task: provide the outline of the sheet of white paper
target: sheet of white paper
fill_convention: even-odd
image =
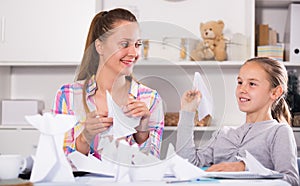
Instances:
[[[132,181],[162,181],[167,170],[168,164],[168,162],[166,161],[161,160],[151,154],[146,154],[142,153],[138,150],[133,156],[133,160],[132,160],[134,164],[130,171],[130,177]]]
[[[168,165],[171,169],[178,180],[189,180],[201,177],[205,175],[205,171],[204,171],[198,167],[197,167],[189,162],[188,161],[187,159],[183,159],[183,158],[177,155],[174,149],[174,146],[170,143],[168,148],[167,157],[166,159],[169,161]]]
[[[52,137],[51,136],[41,135],[39,139],[38,146],[36,153],[35,161],[33,165],[33,168],[31,174],[31,181],[34,182],[45,180],[51,171],[55,166],[55,165],[57,162],[57,158],[55,152],[55,151],[49,149],[55,149],[55,145]],[[43,152],[45,152],[50,155],[49,156],[46,161],[43,161],[43,158],[38,155],[43,154]]]
[[[160,163],[144,165],[145,166],[134,166],[130,169],[129,173],[131,181],[135,182],[136,181],[162,181],[164,177],[165,172],[168,165],[165,161],[161,161]]]
[[[45,113],[42,115],[38,114],[29,116],[25,116],[26,121],[33,126],[38,129],[41,133],[53,135],[58,134],[63,134],[70,129],[75,125],[77,121],[75,116],[71,115],[60,114],[54,115],[51,113]]]
[[[107,100],[108,108],[108,115],[109,117],[113,117],[114,123],[113,121],[113,125],[107,133],[106,135],[113,135],[114,139],[130,135],[136,132],[136,131],[134,128],[138,126],[140,122],[140,117],[137,118],[131,117],[126,116],[123,111],[114,101],[108,91],[106,91]]]
[[[101,155],[102,160],[108,160],[118,166],[117,167],[116,176],[115,181],[121,182],[157,180],[158,181],[162,180],[167,164],[163,164],[163,162],[156,157],[150,154],[146,155],[140,151],[138,145],[130,145],[124,140],[119,140],[116,144],[116,141],[109,141],[108,138],[104,138],[101,144],[103,149]]]
[[[114,176],[116,172],[116,169],[115,164],[112,163],[112,162],[104,160],[102,161],[90,154],[87,156],[77,151],[75,151],[68,155],[68,157],[72,162],[74,164],[78,171],[82,171],[99,174],[110,176]]]
[[[136,150],[137,149],[129,145],[127,141],[123,140],[119,140],[117,146],[117,163],[123,165],[127,166],[131,166],[132,164],[132,163],[133,154]]]
[[[55,116],[50,113],[45,113],[43,116],[39,115],[25,116],[25,119],[32,125],[40,131],[41,133],[39,140],[34,162],[31,174],[30,181],[34,182],[47,181],[58,182],[62,182],[66,181],[73,182],[75,181],[74,177],[72,173],[72,169],[63,151],[63,145],[64,133],[72,128],[76,123],[76,117],[68,115],[55,115]]]
[[[205,117],[207,115],[211,115],[212,117],[213,109],[213,101],[212,97],[205,84],[199,72],[195,72],[194,77],[193,85],[193,89],[196,89],[201,91],[202,97],[201,101],[198,107],[198,119],[199,121]]]
[[[237,156],[237,158],[244,161],[249,171],[249,172],[256,173],[262,175],[270,175],[279,173],[271,170],[266,168],[258,161],[255,158],[251,153],[246,150],[245,149],[246,155],[245,157],[241,157]]]

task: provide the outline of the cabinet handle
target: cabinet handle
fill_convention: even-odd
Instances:
[[[1,42],[4,42],[5,38],[5,17],[2,17],[1,22]]]

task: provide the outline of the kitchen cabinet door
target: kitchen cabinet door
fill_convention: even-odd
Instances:
[[[95,13],[95,0],[0,0],[0,61],[23,61],[31,61],[46,62],[53,61],[58,62],[62,61],[67,62],[81,61],[89,25]]]
[[[13,128],[15,127],[8,128],[4,128],[0,126],[0,153],[3,154],[20,154],[25,157],[29,156],[30,155],[35,155],[40,133],[39,131],[33,128]]]

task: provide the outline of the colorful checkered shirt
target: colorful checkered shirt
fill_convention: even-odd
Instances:
[[[86,113],[85,113],[82,101],[82,94],[84,81],[76,81],[78,82],[63,85],[57,92],[56,94],[52,111],[55,114],[65,114],[76,115],[78,122],[70,131],[66,132],[64,142],[64,149],[66,155],[76,150],[75,140],[79,135],[83,129],[83,125],[78,121],[84,121],[86,118]],[[159,95],[155,90],[149,88],[142,84],[132,80],[131,83],[131,87],[128,94],[134,95],[135,99],[145,102],[149,109],[151,114],[149,122],[149,128],[150,132],[148,140],[143,143],[139,145],[140,150],[145,153],[150,153],[159,158],[163,131],[164,127],[164,115],[161,97]],[[96,110],[96,107],[94,97],[97,87],[94,75],[90,80],[86,89],[86,101],[90,111]],[[90,152],[96,157],[100,158],[100,156],[97,149],[99,141],[99,136],[97,135],[91,145]],[[132,135],[126,137],[127,142],[132,145],[132,144],[136,143]]]

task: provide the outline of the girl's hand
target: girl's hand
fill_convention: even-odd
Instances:
[[[181,110],[191,112],[195,112],[197,108],[200,103],[201,99],[202,96],[200,91],[198,90],[187,90],[183,95],[181,99]]]
[[[232,172],[245,171],[245,163],[241,161],[239,162],[224,162],[217,164],[213,165],[206,170],[208,172]]]
[[[149,119],[151,114],[148,108],[144,102],[132,98],[132,96],[129,96],[128,102],[123,108],[124,113],[128,116],[131,117],[141,117],[141,121],[139,126],[136,129],[136,130],[141,131],[148,131],[148,125]]]
[[[85,120],[83,123],[84,127],[84,129],[82,132],[83,138],[90,144],[96,135],[105,131],[108,130],[109,127],[112,126],[113,122],[113,118],[109,117],[107,112],[103,113],[98,113],[95,111],[87,114],[86,122]]]

